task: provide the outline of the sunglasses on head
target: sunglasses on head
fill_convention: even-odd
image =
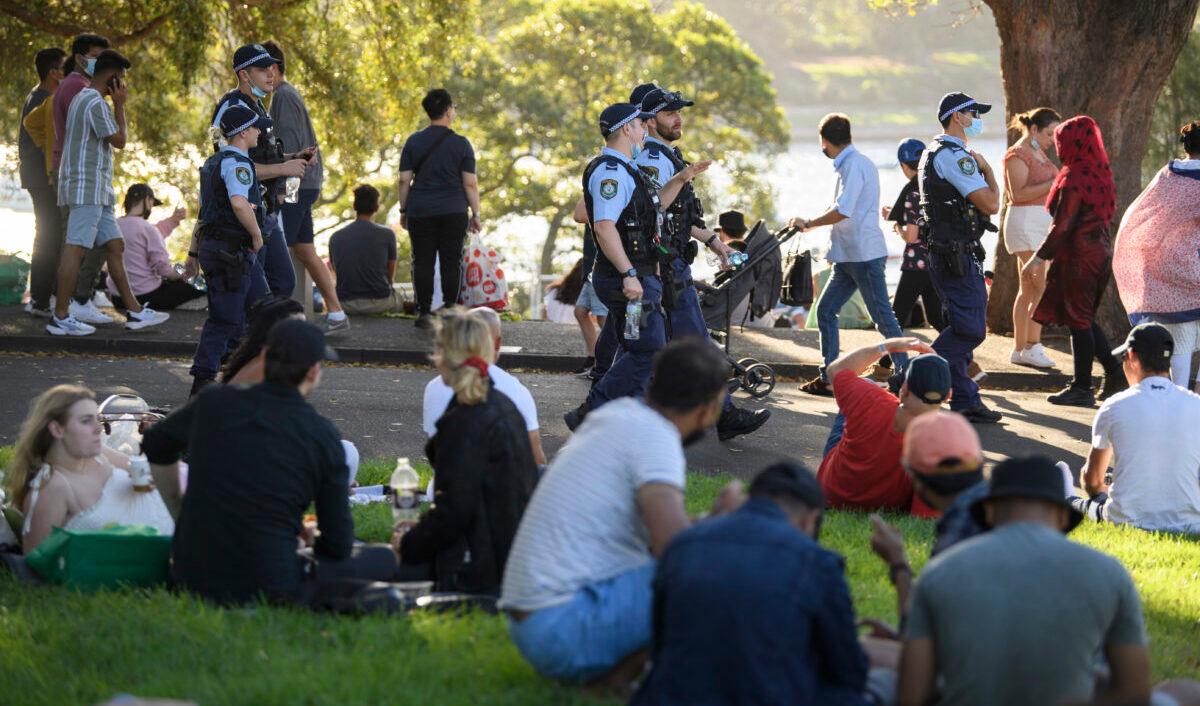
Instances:
[[[969,115],[973,118],[979,118],[980,114],[978,110],[974,109],[965,109],[967,110],[959,111]]]

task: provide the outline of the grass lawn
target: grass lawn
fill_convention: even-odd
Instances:
[[[195,700],[202,704],[349,704],[372,703],[471,704],[607,704],[578,690],[559,687],[535,675],[508,640],[503,619],[478,613],[348,618],[275,607],[223,610],[163,591],[118,591],[84,596],[56,588],[33,588],[17,584],[7,574],[0,578],[0,700],[7,704],[90,704],[121,692]],[[1072,538],[1117,556],[1133,574],[1144,602],[1152,643],[1155,679],[1200,674],[1200,542],[1121,528],[1084,524]],[[883,564],[870,553],[868,524],[864,515],[833,512],[824,524],[822,542],[844,555],[858,614],[895,620],[894,598]],[[358,535],[368,541],[386,541],[390,531],[390,511],[384,504],[353,508]],[[933,524],[904,517],[891,517],[905,532],[914,564],[924,564]],[[727,478],[691,474],[687,497],[690,512],[704,511]],[[390,473],[391,462],[368,462],[359,472],[360,484],[379,482]]]

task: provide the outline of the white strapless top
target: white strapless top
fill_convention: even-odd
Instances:
[[[158,491],[142,492],[135,490],[130,475],[123,470],[113,467],[109,478],[103,487],[100,499],[90,507],[75,515],[63,525],[63,529],[80,530],[99,530],[112,524],[125,525],[148,525],[155,528],[161,535],[172,536],[174,531],[174,523]],[[48,480],[51,470],[49,465],[43,465],[31,483],[31,495],[29,509],[26,514],[23,532],[28,534],[40,487]]]

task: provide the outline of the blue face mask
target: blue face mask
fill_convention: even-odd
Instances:
[[[252,84],[250,86],[251,92],[255,97],[260,99],[265,98],[269,93],[259,88],[256,85]]]
[[[964,131],[965,135],[970,138],[978,136],[983,132],[983,119],[975,117],[977,118],[972,118],[971,124]]]
[[[642,144],[647,134],[643,132],[639,140],[633,143],[631,147],[631,159],[636,160],[639,156],[642,150]]]
[[[96,58],[88,58],[85,63],[84,68],[85,73],[89,76],[95,75],[94,74],[95,67],[96,63]]]

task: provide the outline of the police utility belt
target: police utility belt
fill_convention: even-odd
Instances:
[[[996,232],[997,228],[968,201],[964,206],[952,201],[934,205],[934,218],[925,225],[928,230],[927,242],[930,253],[939,259],[946,272],[957,277],[965,276],[966,270],[962,256],[969,255],[979,264],[986,259],[986,252],[979,239],[985,231]]]
[[[251,254],[246,253],[251,244],[250,237],[243,229],[213,224],[202,223],[198,226],[197,237],[200,241],[213,240],[232,246],[232,250],[213,250],[209,252],[216,261],[216,270],[224,277],[227,291],[236,292],[240,290],[242,280],[249,271]]]

